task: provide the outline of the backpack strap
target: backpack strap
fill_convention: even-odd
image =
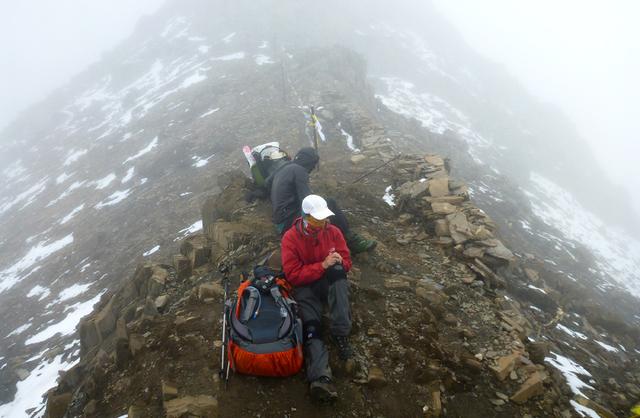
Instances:
[[[235,316],[238,318],[240,317],[240,313],[242,301],[242,297],[244,292],[247,287],[251,285],[251,281],[249,280],[245,280],[245,281],[241,283],[238,289],[238,295],[237,299]]]

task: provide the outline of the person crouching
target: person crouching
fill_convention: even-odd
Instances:
[[[302,200],[302,210],[303,216],[295,220],[292,227],[284,234],[282,241],[282,265],[288,281],[294,287],[293,296],[299,306],[303,322],[305,341],[306,374],[310,385],[311,396],[314,400],[329,401],[337,399],[337,393],[332,383],[332,373],[329,365],[328,352],[322,339],[321,330],[321,322],[324,304],[328,304],[331,322],[330,327],[331,338],[337,347],[340,359],[345,362],[351,358],[352,352],[348,339],[351,329],[351,317],[347,276],[352,264],[348,247],[340,229],[330,224],[326,219],[334,214],[327,206],[327,202],[321,196],[311,194]]]

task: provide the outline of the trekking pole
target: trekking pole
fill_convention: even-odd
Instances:
[[[317,155],[319,155],[318,143],[317,124],[318,120],[316,115],[314,106],[311,106],[311,124],[313,128],[314,146]],[[316,168],[319,172],[320,168],[320,162],[318,161],[316,165]]]
[[[229,342],[228,339],[229,332],[227,328],[228,326],[228,310],[227,303],[229,287],[229,270],[228,266],[221,264],[219,267],[219,271],[223,276],[222,281],[224,290],[223,309],[222,339],[221,356],[221,364],[219,374],[219,376],[225,380],[225,389],[228,383],[230,362],[228,358],[227,347]]]
[[[402,153],[399,153],[399,154],[390,160],[375,168],[364,174],[355,180],[354,180],[352,184],[354,184],[377,171],[382,168],[386,166],[392,162],[396,160],[402,156]]]

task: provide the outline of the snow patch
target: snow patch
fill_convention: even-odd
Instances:
[[[395,197],[393,193],[392,192],[392,186],[388,186],[385,190],[385,195],[384,193],[383,199],[389,206],[393,207],[396,205],[395,202]]]
[[[184,79],[183,83],[181,84],[181,88],[186,88],[198,83],[199,83],[207,79],[207,76],[198,72],[196,73],[191,75]]]
[[[135,169],[135,167],[130,167],[127,171],[125,175],[122,179],[120,184],[124,184],[131,180],[133,177]]]
[[[557,324],[555,328],[564,332],[574,338],[578,338],[582,340],[587,340],[588,338],[587,336],[577,331],[575,331],[561,324]]]
[[[612,346],[600,341],[596,340],[593,340],[604,349],[609,352],[619,352],[620,350],[615,347]]]
[[[203,229],[203,224],[202,220],[200,220],[195,222],[191,225],[183,229],[178,232],[178,237],[173,241],[177,241],[189,235],[199,231]]]
[[[86,284],[75,284],[63,290],[58,294],[58,298],[48,305],[53,305],[76,297],[86,292],[94,283],[88,283]]]
[[[341,130],[342,135],[346,138],[348,148],[349,148],[352,152],[357,153],[361,151],[357,148],[356,148],[353,141],[353,137],[347,132],[344,129],[340,128]]]
[[[61,174],[56,178],[56,184],[60,184],[64,182],[72,176],[74,174],[67,174],[66,172]]]
[[[149,250],[143,253],[143,257],[146,257],[153,254],[159,250],[160,249],[160,245],[157,245],[155,246]]]
[[[129,157],[122,163],[123,165],[130,161],[134,160],[148,153],[152,150],[157,147],[158,143],[158,137],[156,136],[147,146],[134,155],[130,157]]]
[[[531,289],[535,290],[544,294],[547,294],[547,292],[543,289],[530,284],[527,287]]]
[[[524,192],[529,196],[533,211],[545,223],[558,229],[569,239],[583,244],[589,248],[596,258],[599,269],[605,272],[616,282],[635,295],[640,297],[640,278],[637,273],[640,269],[640,242],[618,228],[608,225],[595,215],[583,208],[581,204],[566,190],[552,181],[537,173],[530,173],[531,189]],[[563,241],[563,247],[570,246],[567,242]]]
[[[222,41],[228,44],[228,42],[229,44],[234,37],[235,37],[236,33],[237,32],[233,32],[229,34],[222,38]]]
[[[255,61],[257,65],[261,66],[267,64],[274,64],[275,62],[269,56],[261,54],[255,56]]]
[[[75,208],[68,214],[63,218],[60,220],[59,224],[62,225],[66,223],[70,220],[79,212],[84,209],[85,205],[84,203]]]
[[[0,272],[0,293],[12,287],[26,276],[21,276],[26,270],[31,268],[37,263],[57,252],[74,242],[73,234],[70,234],[60,239],[50,243],[43,241],[30,249],[29,252],[13,265],[1,271]]]
[[[131,189],[127,189],[125,190],[117,191],[112,194],[105,200],[98,203],[95,207],[96,209],[100,209],[104,207],[116,205],[125,199],[130,195]]]
[[[78,322],[85,316],[91,313],[95,304],[98,303],[102,295],[105,291],[102,292],[88,301],[75,304],[66,309],[71,310],[64,319],[48,327],[34,335],[25,341],[26,345],[36,344],[47,340],[58,334],[63,335],[61,336],[69,335],[75,332]]]
[[[591,374],[581,366],[570,359],[559,354],[551,352],[552,357],[546,357],[545,361],[549,363],[563,374],[569,386],[574,394],[586,397],[581,391],[581,389],[593,389],[593,387],[583,382],[577,375],[591,377]]]
[[[33,297],[40,296],[38,300],[42,300],[49,296],[50,292],[51,291],[47,288],[39,285],[36,285],[30,290],[26,296],[30,298],[31,297]]]
[[[198,157],[200,156],[193,156],[192,159],[195,162],[191,165],[194,167],[199,168],[206,166],[211,158],[215,156],[215,154],[213,154],[208,157],[204,158]]]
[[[42,396],[51,388],[55,386],[60,371],[65,371],[77,364],[78,360],[70,361],[62,361],[64,355],[60,355],[49,361],[45,360],[36,367],[25,380],[17,382],[16,387],[16,393],[12,401],[6,404],[0,406],[0,417],[24,417],[28,415],[24,411],[33,407],[37,411],[43,412],[47,400]]]
[[[212,109],[211,109],[199,116],[200,118],[204,118],[211,115],[212,114],[220,110],[220,108],[214,108]]]
[[[63,166],[68,166],[79,159],[81,157],[86,154],[87,154],[88,150],[84,149],[82,150],[72,150],[68,153],[66,158],[64,162],[63,161]]]
[[[22,164],[22,160],[18,159],[5,168],[2,172],[3,176],[8,179],[11,180],[15,179],[21,176],[26,172],[26,168]]]
[[[100,179],[93,182],[96,186],[95,190],[101,190],[109,186],[117,177],[114,172]]]
[[[45,177],[37,183],[25,191],[21,193],[11,200],[3,202],[0,206],[0,215],[6,212],[15,206],[21,203],[25,202],[21,208],[22,209],[31,204],[39,194],[43,192],[46,188],[46,184],[48,181],[48,177]]]
[[[23,325],[18,327],[8,334],[7,334],[6,338],[19,335],[20,334],[21,334],[32,326],[31,322]]]
[[[227,61],[244,59],[245,57],[245,53],[243,52],[237,52],[232,54],[224,55],[225,56],[211,58],[212,61]]]

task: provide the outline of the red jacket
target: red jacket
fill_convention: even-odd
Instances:
[[[325,272],[322,263],[332,250],[338,252],[342,258],[342,265],[345,271],[349,271],[352,264],[349,251],[342,233],[339,228],[330,224],[319,230],[305,229],[302,218],[298,218],[283,236],[281,245],[282,265],[288,281],[294,286],[298,287],[308,285],[321,278]]]

